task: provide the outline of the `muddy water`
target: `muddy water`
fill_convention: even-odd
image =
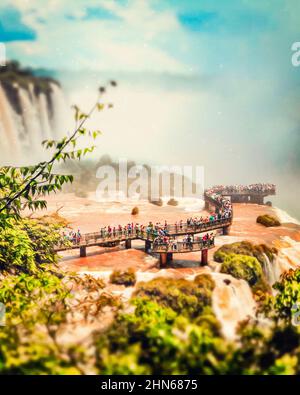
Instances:
[[[213,308],[222,325],[224,335],[229,338],[234,338],[237,324],[242,320],[255,315],[255,305],[250,288],[246,282],[218,272],[218,265],[213,260],[213,254],[215,249],[224,244],[245,240],[276,246],[279,250],[277,261],[271,267],[268,261],[265,269],[271,282],[275,281],[283,271],[297,267],[300,263],[300,226],[295,223],[283,223],[281,227],[275,228],[268,228],[256,223],[257,216],[266,213],[278,215],[282,221],[289,218],[287,214],[275,209],[265,206],[245,204],[234,204],[234,219],[229,236],[221,236],[216,238],[216,248],[209,251],[209,266],[203,268],[199,266],[200,258],[200,252],[181,254],[174,254],[174,259],[167,269],[158,269],[158,257],[146,254],[143,250],[144,244],[140,241],[133,241],[131,250],[125,250],[123,246],[109,249],[95,247],[88,249],[88,257],[79,259],[77,251],[63,253],[60,264],[66,270],[81,273],[89,273],[96,276],[100,276],[107,280],[114,269],[123,269],[131,267],[136,268],[138,281],[147,281],[158,276],[193,279],[195,275],[206,272],[211,273],[216,283],[216,287],[213,293]],[[157,207],[145,201],[139,201],[104,203],[95,202],[92,195],[87,199],[78,198],[71,194],[57,196],[49,200],[48,211],[53,212],[60,208],[59,213],[70,221],[70,225],[75,229],[80,228],[82,233],[96,231],[102,226],[123,224],[134,222],[146,224],[150,221],[163,223],[166,219],[169,224],[195,215],[208,214],[200,211],[204,203],[200,201],[185,201],[176,207],[167,206]],[[116,286],[108,285],[110,291],[121,296],[125,300],[129,299],[134,289]],[[134,206],[138,206],[140,210],[139,216],[131,216],[131,211]]]

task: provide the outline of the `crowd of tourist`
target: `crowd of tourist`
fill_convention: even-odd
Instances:
[[[276,189],[276,188],[275,184],[267,183],[255,183],[257,184],[241,185],[229,185],[231,186],[218,185],[213,187],[209,190],[206,192],[210,191],[213,193],[221,193],[226,194],[226,193],[230,194],[235,193],[247,193],[247,192],[251,193],[255,192],[256,193],[274,193]]]
[[[209,246],[214,245],[214,240],[215,236],[212,231],[209,235],[208,233],[203,236],[195,236],[192,234],[185,235],[182,240],[179,240],[174,237],[171,237],[166,235],[155,238],[153,244],[153,249],[154,251],[161,248],[165,251],[174,252],[178,252],[184,250],[188,250],[192,251],[194,248],[199,249],[205,246]]]
[[[80,244],[81,238],[82,238],[80,230],[78,228],[77,232],[73,231],[74,230],[67,232],[64,231],[62,234],[63,239],[73,243],[74,244]]]
[[[202,227],[204,232],[209,225],[229,219],[232,217],[232,206],[230,200],[227,198],[222,196],[220,192],[224,190],[225,187],[221,186],[216,186],[206,191],[206,193],[210,198],[219,203],[216,207],[215,212],[208,215],[207,216],[191,217],[185,221],[181,220],[174,223],[176,224],[168,224],[167,220],[162,223],[158,222],[154,224],[150,221],[147,225],[132,222],[124,226],[120,225],[116,226],[109,226],[101,227],[98,238],[110,240],[117,239],[123,239],[139,237],[155,241],[160,243],[162,242],[168,245],[170,242],[176,249],[177,241],[169,236],[171,235],[169,234],[194,232],[198,230],[201,231]],[[73,231],[63,233],[63,238],[77,245],[82,241],[82,237],[79,228],[77,232]],[[192,236],[188,234],[185,239],[181,242],[184,245],[189,245],[192,243],[191,238]],[[204,242],[207,235],[205,235],[200,241]],[[211,240],[209,234],[206,240]]]

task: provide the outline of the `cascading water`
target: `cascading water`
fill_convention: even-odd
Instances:
[[[30,152],[30,158],[34,160],[41,158],[41,140],[58,138],[60,134],[66,131],[66,105],[61,88],[55,82],[49,82],[49,90],[44,92],[34,88],[36,87],[31,83],[26,88],[19,86],[15,83],[11,84],[11,88],[0,85],[0,155],[1,161],[0,165],[9,159],[10,165],[13,158],[14,164],[18,163],[24,157],[28,160]]]
[[[263,254],[264,258],[263,267],[263,271],[267,280],[270,285],[272,285],[277,281],[279,280],[281,274],[277,259],[275,259],[271,262],[269,258],[266,254]]]
[[[239,280],[229,275],[220,273],[212,272],[211,275],[214,280],[216,285],[213,293],[212,304],[216,316],[222,325],[222,331],[224,336],[229,339],[234,339],[236,336],[236,328],[239,322],[243,321],[249,317],[254,318],[255,316],[256,305],[253,296],[252,292],[247,282],[243,280]]]
[[[33,150],[37,150],[40,145],[42,139],[41,130],[41,125],[40,120],[38,114],[38,110],[32,101],[31,94],[30,96],[29,92],[21,88],[19,90],[20,105],[21,104],[24,127],[27,133],[27,137],[29,145]]]
[[[285,236],[281,240],[279,247],[279,252],[277,257],[277,261],[280,272],[282,273],[291,269],[295,270],[295,269],[300,267],[300,242],[293,240],[289,237]]]
[[[10,152],[18,157],[20,153],[20,142],[18,136],[18,132],[15,124],[14,115],[14,111],[12,107],[11,107],[7,98],[4,90],[0,83],[0,134],[1,138],[0,139],[0,148],[2,152],[6,153]]]
[[[67,111],[67,107],[65,97],[62,90],[58,85],[54,83],[50,83],[51,91],[52,114],[51,121],[51,128],[54,139],[58,137],[67,129],[69,125],[69,121],[72,121],[72,119],[69,120],[70,113]]]

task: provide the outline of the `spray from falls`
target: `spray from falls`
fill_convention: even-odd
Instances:
[[[263,254],[264,258],[263,266],[262,268],[268,283],[271,285],[272,285],[279,280],[281,272],[279,266],[278,261],[276,258],[271,262],[268,256],[265,253]]]

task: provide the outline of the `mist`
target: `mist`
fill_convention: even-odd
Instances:
[[[254,84],[252,79],[226,73],[222,74],[197,76],[188,75],[143,73],[80,73],[60,72],[56,74],[62,83],[69,104],[76,103],[85,111],[94,103],[98,87],[111,77],[118,80],[117,90],[109,90],[105,99],[114,104],[114,109],[95,115],[89,126],[103,131],[93,157],[97,158],[106,153],[116,159],[121,158],[132,159],[139,163],[167,165],[191,165],[204,166],[206,186],[221,183],[227,184],[265,182],[275,182],[278,188],[278,196],[273,199],[274,204],[287,211],[293,216],[300,217],[297,199],[299,167],[298,143],[297,145],[299,120],[298,107],[294,105],[297,85],[283,86],[282,81],[276,81],[271,77],[257,79]]]

